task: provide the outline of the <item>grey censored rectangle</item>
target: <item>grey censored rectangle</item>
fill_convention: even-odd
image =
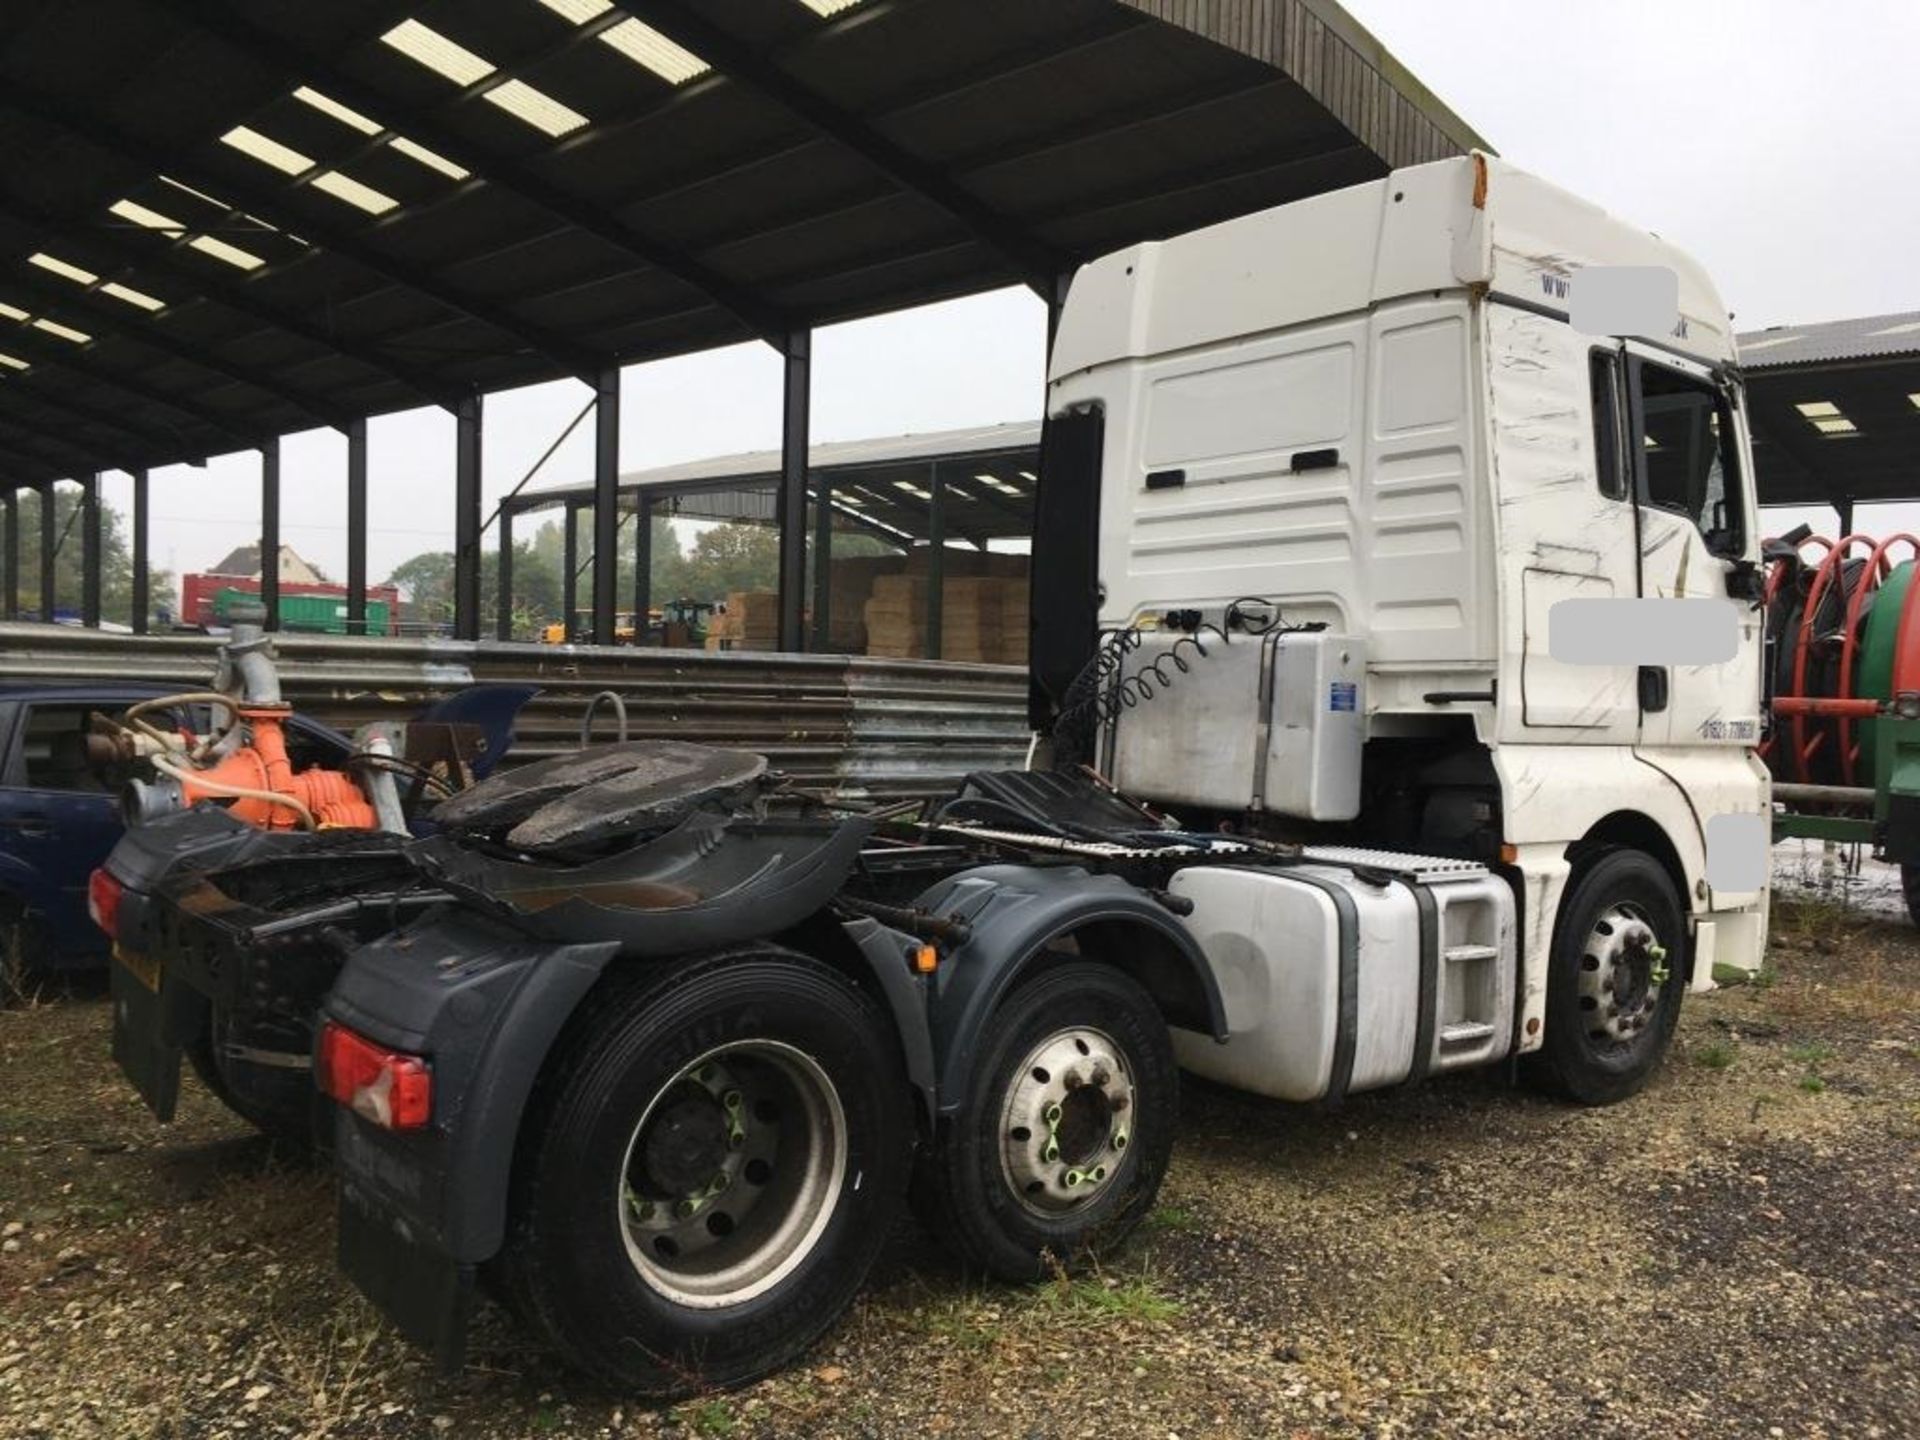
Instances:
[[[1706,875],[1709,885],[1717,891],[1736,893],[1754,891],[1763,887],[1768,879],[1771,824],[1769,817],[1759,814],[1724,813],[1710,816],[1705,824]]]
[[[1665,266],[1590,266],[1573,271],[1568,282],[1568,319],[1574,329],[1590,335],[1660,337],[1672,334],[1679,321],[1677,274]]]
[[[1575,665],[1705,665],[1729,662],[1738,652],[1740,641],[1739,609],[1733,600],[1708,597],[1691,598],[1595,597],[1560,599],[1549,609],[1548,648],[1552,660]]]

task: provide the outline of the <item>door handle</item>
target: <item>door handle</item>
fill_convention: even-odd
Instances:
[[[1669,677],[1665,667],[1655,666],[1641,666],[1638,670],[1638,692],[1640,708],[1643,713],[1654,714],[1662,712],[1667,708],[1669,699]]]
[[[34,812],[0,817],[0,826],[30,837],[44,837],[52,832],[49,817],[42,813]]]

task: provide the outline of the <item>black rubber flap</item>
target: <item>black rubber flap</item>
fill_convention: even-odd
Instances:
[[[497,774],[438,805],[432,818],[444,829],[493,832],[512,826],[508,843],[532,850],[579,845],[670,825],[703,803],[723,802],[753,786],[767,771],[764,757],[748,752],[674,741],[646,740],[594,747]]]

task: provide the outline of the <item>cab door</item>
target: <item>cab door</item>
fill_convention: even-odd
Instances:
[[[1755,744],[1759,736],[1760,676],[1759,610],[1730,594],[1729,578],[1739,560],[1752,558],[1756,545],[1750,480],[1736,391],[1703,366],[1630,341],[1625,348],[1629,445],[1638,517],[1639,592],[1643,597],[1711,600],[1734,606],[1741,637],[1733,659],[1691,664],[1679,659],[1640,666],[1641,745],[1651,747],[1741,747]]]
[[[1632,745],[1640,733],[1635,667],[1629,664],[1591,664],[1555,657],[1551,637],[1554,607],[1561,602],[1627,599],[1637,595],[1636,513],[1625,459],[1623,359],[1619,342],[1595,342],[1550,319],[1517,311],[1500,314],[1507,345],[1530,357],[1545,352],[1549,362],[1501,367],[1495,372],[1494,399],[1504,426],[1499,455],[1504,545],[1510,556],[1525,556],[1518,577],[1522,600],[1522,723],[1528,739],[1564,743]]]

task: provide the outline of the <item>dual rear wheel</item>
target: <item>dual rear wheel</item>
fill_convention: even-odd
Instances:
[[[744,1383],[792,1360],[844,1313],[898,1219],[918,1135],[893,1024],[872,997],[832,966],[768,944],[619,978],[555,1049],[561,1060],[538,1089],[516,1160],[509,1241],[491,1276],[504,1299],[573,1363],[621,1389],[661,1395]],[[1175,1069],[1164,1020],[1140,986],[1106,966],[1076,961],[1038,972],[996,1010],[960,1117],[920,1154],[915,1199],[936,1234],[992,1274],[1026,1280],[1074,1265],[1132,1228],[1152,1203],[1172,1145]]]

